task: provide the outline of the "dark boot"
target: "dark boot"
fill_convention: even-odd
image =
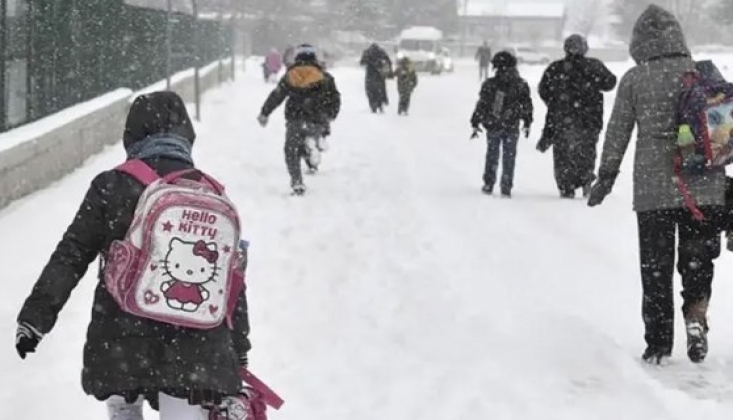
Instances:
[[[709,330],[706,317],[708,306],[708,300],[703,300],[691,306],[685,319],[686,330],[687,334],[687,351],[689,359],[694,363],[699,363],[703,362],[708,352],[708,345],[707,334]]]
[[[645,351],[642,356],[643,361],[649,364],[654,365],[662,365],[666,364],[668,360],[671,356],[671,349],[653,347],[649,346]]]
[[[560,193],[561,198],[566,199],[574,199],[575,197],[575,191],[573,190],[561,190]]]

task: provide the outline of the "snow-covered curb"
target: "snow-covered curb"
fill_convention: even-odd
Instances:
[[[136,93],[129,89],[120,89],[69,108],[40,120],[13,130],[0,134],[0,208],[19,198],[45,187],[81,166],[86,159],[99,152],[106,146],[119,142],[122,136],[125,118],[132,100],[139,94],[165,89],[166,81],[160,81]],[[200,70],[200,88],[202,93],[231,78],[231,60],[225,60],[221,63],[215,62]],[[172,90],[180,94],[187,103],[194,102],[195,96],[194,69],[189,69],[172,76]]]

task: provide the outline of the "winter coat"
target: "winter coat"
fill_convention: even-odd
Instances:
[[[676,136],[678,126],[676,120],[678,97],[682,89],[681,76],[695,68],[680,25],[673,15],[658,6],[650,6],[641,16],[634,27],[630,51],[637,65],[626,73],[621,80],[614,108],[607,130],[598,177],[613,180],[619,170],[633,131],[637,127],[637,137],[634,167],[634,210],[641,211],[680,208],[684,206],[683,197],[673,180]],[[699,176],[685,174],[685,179],[692,195],[700,206],[723,205],[725,190],[725,169],[712,169]]]
[[[338,116],[341,104],[340,93],[337,88],[334,78],[317,63],[309,62],[298,62],[289,68],[286,73],[264,103],[261,112],[263,116],[268,116],[287,99],[285,110],[285,117],[288,122],[308,122],[320,124],[327,124]]]
[[[186,397],[197,391],[209,395],[231,395],[239,390],[241,382],[237,375],[239,360],[249,351],[247,307],[245,295],[241,294],[234,317],[234,331],[225,325],[209,330],[187,329],[137,317],[123,312],[106,289],[100,269],[84,351],[82,381],[84,391],[102,400],[112,395],[134,396],[162,391],[175,396]],[[90,265],[98,256],[104,259],[112,241],[123,239],[131,224],[134,211],[144,186],[131,176],[110,169],[96,176],[85,196],[76,215],[41,274],[18,316],[18,321],[29,323],[44,333],[49,333],[56,323],[59,313]],[[135,101],[128,117],[124,143],[129,149],[157,132],[174,139],[186,139],[192,143],[195,137],[182,101],[165,104],[168,92],[148,95]],[[182,159],[160,156],[143,160],[160,175],[191,168],[192,164]]]
[[[478,48],[475,57],[477,61],[478,59],[480,67],[487,67],[491,64],[492,55],[491,48],[487,46],[482,46]]]
[[[603,126],[604,101],[603,92],[611,91],[616,85],[617,80],[614,74],[599,60],[578,55],[569,55],[564,59],[552,63],[544,73],[539,86],[539,93],[543,101],[547,104],[548,110],[546,131],[552,135],[574,128],[590,129],[600,131]]]
[[[411,65],[404,66],[400,65],[397,69],[395,73],[395,77],[397,78],[397,83],[398,91],[401,96],[403,95],[412,93],[418,84],[418,77],[416,72]]]
[[[471,119],[472,127],[484,126],[487,131],[519,131],[519,121],[523,121],[525,127],[530,127],[533,121],[533,105],[529,87],[526,81],[520,77],[516,69],[498,70],[495,76],[486,80],[482,86],[479,99]]]
[[[363,53],[360,64],[366,68],[365,85],[366,91],[371,105],[377,107],[389,103],[386,86],[386,79],[392,76],[392,63],[390,58],[384,49],[376,45],[372,45]]]

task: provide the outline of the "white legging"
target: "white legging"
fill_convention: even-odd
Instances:
[[[159,420],[207,420],[208,411],[199,406],[189,405],[187,400],[175,398],[164,394],[159,394]],[[143,400],[141,397],[137,402],[131,403],[127,403],[121,396],[112,396],[107,400],[107,404],[109,415],[109,420],[144,420],[143,413]]]

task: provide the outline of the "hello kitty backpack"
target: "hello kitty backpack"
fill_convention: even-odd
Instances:
[[[176,172],[161,178],[156,172],[141,160],[130,160],[115,169],[133,177],[146,186],[137,205],[131,226],[123,240],[114,241],[110,246],[104,268],[104,279],[107,290],[124,311],[137,316],[179,326],[200,329],[209,329],[217,327],[226,321],[232,329],[232,317],[238,298],[244,287],[243,255],[239,248],[240,224],[236,207],[225,195],[223,186],[203,172],[198,182],[185,177],[199,171],[194,169]]]

